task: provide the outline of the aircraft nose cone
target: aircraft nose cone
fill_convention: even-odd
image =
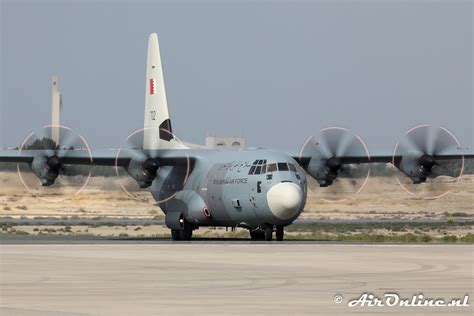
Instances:
[[[302,203],[303,198],[303,194],[301,188],[297,184],[289,182],[284,182],[275,185],[271,187],[267,193],[267,201],[270,209],[273,214],[278,218],[284,220],[289,219],[295,215],[298,211]]]

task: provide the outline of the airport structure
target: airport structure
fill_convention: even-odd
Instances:
[[[58,84],[58,76],[55,74],[52,78],[51,88],[52,98],[52,119],[51,138],[56,144],[60,144],[60,114],[62,107],[62,96],[59,91]]]
[[[206,136],[205,144],[207,148],[212,149],[226,148],[227,149],[244,149],[245,147],[245,139],[242,137],[228,137],[212,136],[208,136],[207,138]]]

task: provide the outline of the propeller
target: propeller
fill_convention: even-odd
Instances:
[[[342,159],[347,156],[353,155],[365,157],[370,157],[367,147],[361,137],[355,134],[346,128],[338,127],[329,127],[321,130],[316,138],[315,136],[308,137],[300,151],[300,157],[311,157],[305,169],[311,176],[308,182],[308,187],[313,191],[317,193],[323,201],[332,202],[340,202],[345,200],[350,196],[358,194],[365,186],[370,175],[370,168],[366,165],[350,165],[342,163]]]
[[[58,202],[73,198],[85,189],[91,177],[92,160],[92,154],[89,145],[85,139],[70,128],[62,125],[49,125],[32,132],[25,138],[19,148],[19,152],[27,150],[36,150],[38,151],[29,167],[23,164],[17,164],[17,170],[20,181],[29,192],[44,200],[51,202]],[[66,165],[64,161],[73,153],[80,150],[86,151],[90,159],[91,163],[89,166],[78,166]]]
[[[454,153],[457,149],[462,147],[461,144],[454,134],[445,127],[438,127],[427,124],[423,124],[414,127],[408,130],[394,147],[392,162],[400,170],[409,177],[400,177],[395,174],[395,178],[398,183],[406,192],[415,197],[427,199],[435,199],[446,195],[452,188],[454,184],[458,183],[463,172],[464,164],[464,157],[460,156],[458,159],[444,160],[437,160],[436,156],[445,154]]]
[[[126,194],[133,199],[140,202],[154,204],[162,203],[174,197],[187,180],[190,168],[190,160],[187,158],[186,166],[182,166],[185,171],[183,176],[174,174],[173,166],[161,166],[160,161],[154,154],[157,151],[151,150],[144,150],[144,137],[145,131],[150,132],[148,128],[137,130],[128,135],[117,150],[115,165],[115,169],[119,185]],[[126,166],[119,166],[119,157],[126,151],[132,158]],[[185,147],[177,136],[165,129],[160,129],[160,132],[169,134],[169,138],[173,139],[174,144],[178,143],[178,146]],[[181,176],[183,179],[178,186],[176,183],[170,184],[170,178],[176,178]],[[155,196],[151,196],[146,189],[151,187]]]

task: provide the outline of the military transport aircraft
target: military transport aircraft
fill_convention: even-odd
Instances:
[[[173,240],[191,240],[193,231],[201,226],[243,227],[249,230],[252,239],[272,240],[274,231],[278,241],[283,240],[284,227],[292,223],[302,212],[306,202],[308,184],[307,173],[323,187],[332,185],[344,165],[379,162],[392,163],[415,183],[425,182],[428,177],[439,175],[434,172],[441,161],[474,156],[464,152],[457,140],[447,129],[442,128],[433,133],[421,126],[416,134],[410,131],[405,134],[411,138],[404,151],[401,144],[392,154],[370,156],[362,141],[354,142],[343,134],[347,131],[338,127],[324,139],[309,138],[298,155],[291,155],[264,149],[227,150],[191,149],[173,135],[169,115],[157,35],[153,33],[149,37],[147,62],[144,128],[137,133],[142,139],[142,145],[111,151],[92,151],[88,148],[79,149],[58,145],[46,150],[31,150],[21,147],[19,151],[8,150],[0,152],[0,162],[13,162],[28,165],[44,186],[52,185],[60,174],[64,173],[67,165],[106,165],[124,169],[143,188],[148,188],[165,215],[165,224],[170,228]],[[447,142],[454,143],[455,147],[447,151]]]

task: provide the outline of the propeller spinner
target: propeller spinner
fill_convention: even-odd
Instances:
[[[409,178],[395,176],[396,181],[406,192],[413,196],[428,199],[433,199],[441,197],[447,194],[452,187],[453,184],[458,183],[462,175],[464,166],[464,157],[448,160],[440,160],[435,157],[452,152],[462,147],[460,142],[453,133],[444,127],[437,127],[427,124],[423,124],[414,127],[408,130],[394,147],[392,161],[394,165]],[[453,178],[438,176],[447,175]]]
[[[128,135],[117,151],[115,165],[116,174],[119,179],[119,185],[126,194],[133,199],[142,202],[153,204],[158,204],[166,201],[174,197],[187,180],[190,170],[190,161],[188,158],[185,166],[180,166],[180,170],[185,170],[177,175],[171,175],[176,171],[173,166],[161,166],[160,161],[156,156],[156,150],[144,150],[143,147],[145,132],[149,132],[149,128],[137,130]],[[131,153],[132,158],[126,166],[120,166],[119,159],[123,152]],[[161,129],[161,133],[168,133],[170,138],[184,147],[183,143],[172,133],[165,129]],[[158,194],[158,198],[153,199],[144,189],[151,187],[153,185],[153,193]],[[169,181],[170,177],[177,177],[182,179],[178,185]]]
[[[308,185],[311,190],[315,191],[318,183],[322,189],[318,189],[321,200],[332,202],[337,202],[345,200],[349,196],[357,194],[363,189],[367,182],[370,175],[370,168],[366,165],[351,165],[343,164],[341,159],[346,156],[350,155],[354,155],[370,157],[368,149],[361,137],[342,127],[331,127],[322,129],[317,137],[312,136],[307,139],[300,151],[300,157],[308,157],[310,158],[305,167],[306,171],[311,175]]]
[[[33,160],[29,167],[18,163],[17,167],[18,175],[21,182],[28,191],[42,199],[51,202],[57,202],[73,198],[85,189],[91,177],[92,155],[89,145],[85,139],[70,128],[62,125],[49,125],[32,132],[25,138],[19,148],[19,152],[27,150],[33,150],[37,151]],[[79,168],[75,166],[66,166],[65,162],[70,154],[78,150],[86,151],[89,157],[91,162],[90,166]],[[53,140],[53,135],[61,135],[60,139]],[[69,177],[67,176],[78,175],[80,176]],[[52,187],[47,189],[43,187]]]

